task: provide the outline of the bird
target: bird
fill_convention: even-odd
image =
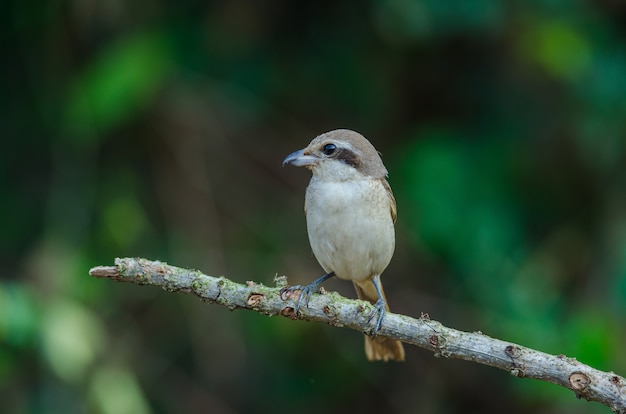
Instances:
[[[395,248],[395,238],[396,202],[387,179],[388,173],[377,150],[363,135],[349,129],[337,129],[322,134],[314,138],[307,147],[289,154],[283,161],[283,166],[290,165],[308,168],[313,173],[305,194],[305,210],[308,238],[314,255],[326,274],[307,285],[290,286],[289,291],[301,290],[295,305],[294,313],[298,314],[302,301],[307,307],[310,298],[323,282],[335,276],[341,279],[352,281],[359,299],[368,301],[375,306],[369,321],[377,317],[371,336],[365,335],[365,354],[369,361],[405,360],[404,347],[400,341],[377,335],[386,314],[389,309],[380,277],[390,262]]]

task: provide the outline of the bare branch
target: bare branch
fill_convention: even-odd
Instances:
[[[378,334],[400,340],[434,352],[436,356],[466,360],[503,369],[515,376],[532,378],[553,383],[572,390],[578,398],[600,402],[616,413],[626,414],[626,379],[611,372],[600,371],[564,355],[551,355],[515,344],[488,337],[480,332],[465,332],[446,327],[424,315],[418,319],[403,315],[388,313]],[[239,284],[222,277],[207,276],[198,271],[179,268],[161,262],[142,259],[124,258],[115,260],[115,266],[101,266],[90,269],[90,276],[143,285],[161,286],[166,291],[193,294],[208,302],[220,304],[232,309],[244,308],[268,315],[280,315],[295,319],[324,322],[332,326],[345,327],[367,333],[371,332],[373,325],[368,320],[373,307],[367,302],[345,298],[336,293],[330,293],[312,296],[308,306],[301,309],[300,315],[295,316],[293,306],[293,294],[285,290],[286,277],[278,277],[274,288],[251,282]]]

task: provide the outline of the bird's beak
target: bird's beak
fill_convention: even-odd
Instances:
[[[298,167],[305,166],[311,166],[316,164],[319,160],[316,156],[308,155],[304,154],[304,150],[299,150],[290,154],[283,160],[282,165],[290,164]]]

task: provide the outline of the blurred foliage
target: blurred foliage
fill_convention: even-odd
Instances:
[[[207,306],[190,297],[92,279],[86,273],[91,266],[112,263],[115,256],[142,256],[229,277],[271,284],[275,274],[287,274],[293,284],[310,281],[321,273],[309,249],[302,210],[307,171],[280,168],[282,158],[320,133],[343,126],[363,132],[383,154],[398,203],[397,251],[384,279],[393,310],[415,316],[424,312],[455,328],[474,330],[552,353],[563,353],[602,369],[625,374],[626,234],[626,5],[618,1],[375,0],[368,2],[257,2],[240,0],[207,2],[26,1],[0,5],[2,51],[0,108],[3,142],[0,164],[0,397],[6,413],[311,412],[608,412],[603,407],[576,400],[570,392],[553,385],[516,379],[496,370],[462,362],[433,359],[431,353],[410,348],[406,364],[367,364],[358,333]],[[353,295],[348,284],[332,280],[327,287]]]

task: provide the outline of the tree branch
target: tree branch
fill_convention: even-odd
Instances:
[[[532,378],[553,383],[572,390],[578,398],[600,402],[616,413],[626,414],[626,379],[611,372],[600,371],[564,355],[551,355],[515,344],[488,337],[480,332],[465,332],[446,327],[424,315],[417,319],[403,315],[387,313],[381,329],[378,334],[400,340],[434,352],[436,356],[466,360],[506,370],[514,376]],[[293,294],[284,289],[287,285],[286,277],[277,277],[275,289],[252,282],[239,284],[222,277],[207,276],[198,271],[179,268],[161,262],[129,258],[117,258],[114,266],[102,266],[91,268],[90,276],[143,285],[161,286],[166,291],[193,294],[208,302],[224,305],[232,310],[240,308],[253,310],[266,315],[281,315],[290,318],[324,322],[332,326],[345,327],[371,334],[373,326],[368,320],[373,308],[368,302],[348,299],[335,292],[312,296],[308,307],[303,307],[297,317],[294,312]]]

